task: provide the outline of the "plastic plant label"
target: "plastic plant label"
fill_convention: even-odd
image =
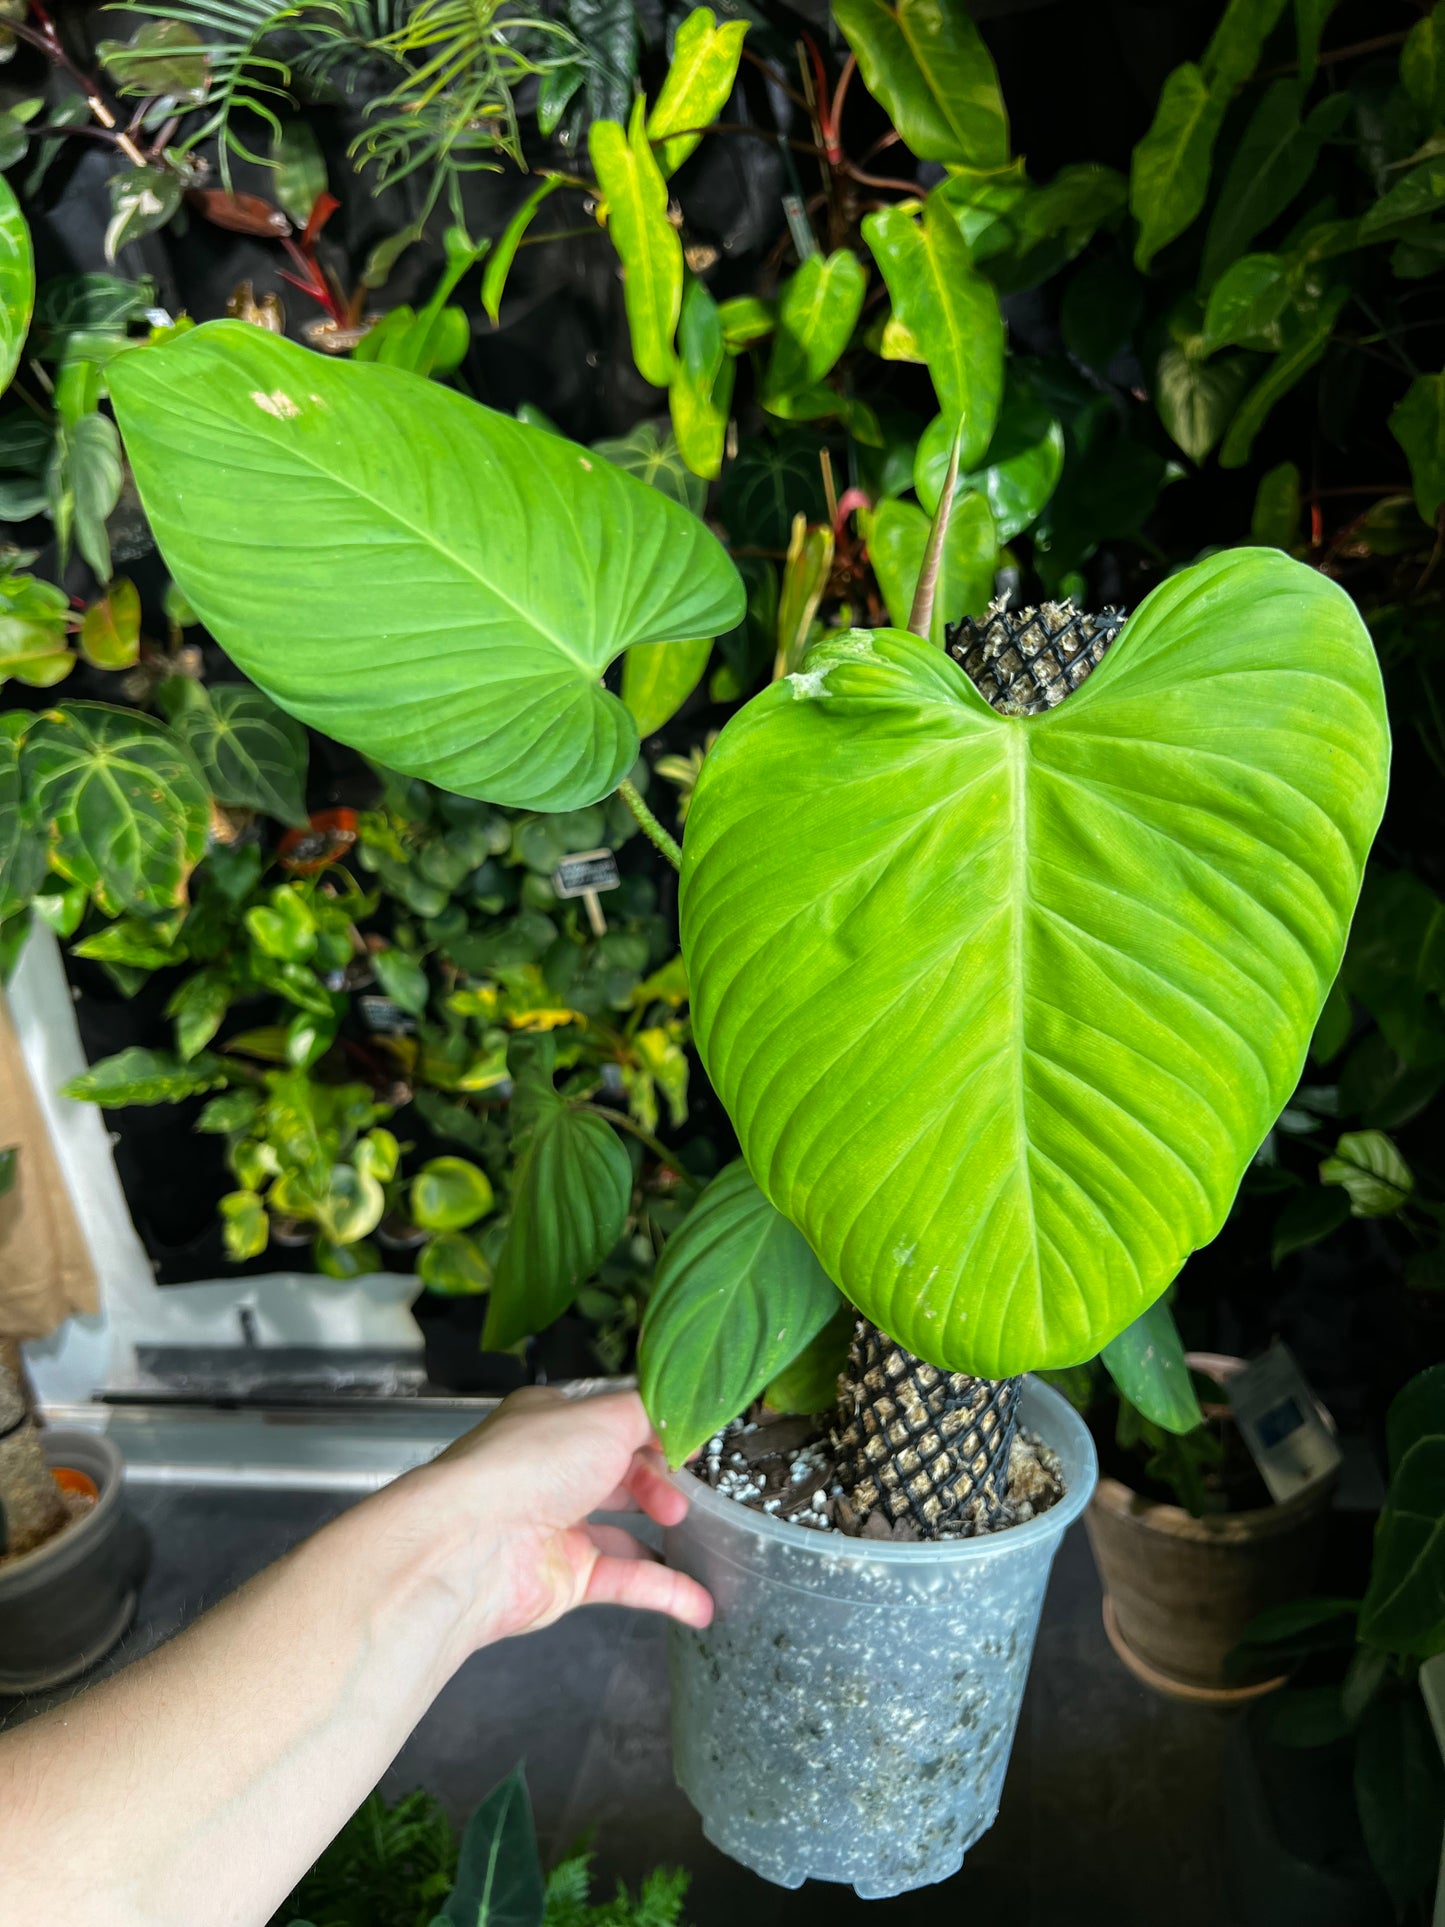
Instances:
[[[392,1000],[380,995],[366,995],[358,999],[363,1020],[372,1034],[411,1035],[416,1031],[415,1019]]]
[[[613,889],[619,886],[620,878],[616,857],[612,849],[602,848],[567,856],[558,864],[552,878],[554,891],[560,898],[571,898]]]
[[[1282,1503],[1334,1473],[1343,1457],[1322,1407],[1287,1347],[1277,1340],[1264,1354],[1227,1381],[1230,1407],[1250,1453],[1275,1502]]]

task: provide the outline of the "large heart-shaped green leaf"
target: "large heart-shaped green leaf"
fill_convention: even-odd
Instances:
[[[666,1247],[658,1268],[638,1353],[640,1389],[671,1464],[680,1465],[701,1443],[750,1404],[778,1372],[791,1363],[839,1309],[838,1293],[800,1233],[763,1195],[740,1159],[720,1172]]]
[[[889,1333],[934,1363],[995,1376],[1085,1359],[1138,1316],[1224,1220],[1244,1168],[1297,1082],[1316,1019],[1337,968],[1386,786],[1388,745],[1379,670],[1363,623],[1338,587],[1273,550],[1214,556],[1160,585],[1088,682],[1057,709],[1032,719],[997,716],[945,654],[901,632],[851,633],[824,644],[729,723],[704,766],[688,819],[680,913],[698,1045],[760,1187],[802,1230],[835,1282]]]
[[[629,644],[719,634],[739,619],[745,602],[738,575],[703,524],[595,455],[396,368],[334,361],[240,322],[216,322],[115,364],[111,388],[142,498],[169,568],[199,616],[243,670],[290,713],[387,764],[453,791],[515,806],[567,810],[608,794],[636,759],[637,733],[624,707],[599,681],[609,662]]]
[[[8,386],[15,372],[30,324],[35,292],[34,264],[28,226],[11,186],[0,176],[0,392]]]
[[[43,714],[28,732],[21,753],[21,776],[38,821],[49,826],[51,865],[89,892],[108,915],[126,910],[155,918],[186,903],[188,876],[205,850],[211,800],[192,754],[165,726],[142,714],[95,703],[75,703]]]

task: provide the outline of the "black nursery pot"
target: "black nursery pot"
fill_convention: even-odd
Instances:
[[[523,1360],[510,1353],[483,1352],[481,1342],[490,1295],[453,1295],[424,1290],[412,1301],[411,1310],[423,1336],[425,1370],[431,1384],[446,1391],[465,1395],[502,1396],[528,1382],[531,1376]]]

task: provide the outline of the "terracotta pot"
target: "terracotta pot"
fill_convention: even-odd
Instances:
[[[1104,1623],[1117,1653],[1137,1676],[1157,1689],[1179,1697],[1226,1702],[1254,1697],[1282,1682],[1276,1679],[1241,1680],[1237,1672],[1226,1672],[1226,1659],[1253,1618],[1264,1610],[1311,1593],[1326,1535],[1334,1481],[1326,1480],[1282,1504],[1236,1513],[1195,1518],[1182,1508],[1143,1497],[1113,1478],[1101,1478],[1086,1516],[1086,1527],[1104,1589]],[[1206,1354],[1190,1354],[1190,1365],[1219,1379],[1242,1369],[1242,1361]]]

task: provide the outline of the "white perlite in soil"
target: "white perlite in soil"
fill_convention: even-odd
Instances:
[[[999,1530],[970,1539],[910,1544],[846,1536],[809,1499],[791,1512],[796,1531],[763,1525],[762,1444],[740,1427],[722,1439],[711,1475],[706,1448],[695,1468],[715,1493],[743,1499],[739,1506],[701,1498],[668,1537],[668,1560],[709,1586],[718,1608],[712,1627],[700,1633],[674,1627],[670,1641],[677,1774],[715,1844],[764,1877],[789,1888],[815,1877],[852,1884],[862,1898],[884,1897],[949,1877],[996,1814],[1048,1572],[1060,1534],[1048,1529],[1047,1512],[1062,1494],[1060,1457],[1032,1431],[1014,1447],[1009,1502],[1019,1521],[1040,1513],[1032,1530]],[[796,1483],[791,1471],[808,1449],[802,1440],[788,1447],[787,1497],[820,1474],[814,1453]]]

